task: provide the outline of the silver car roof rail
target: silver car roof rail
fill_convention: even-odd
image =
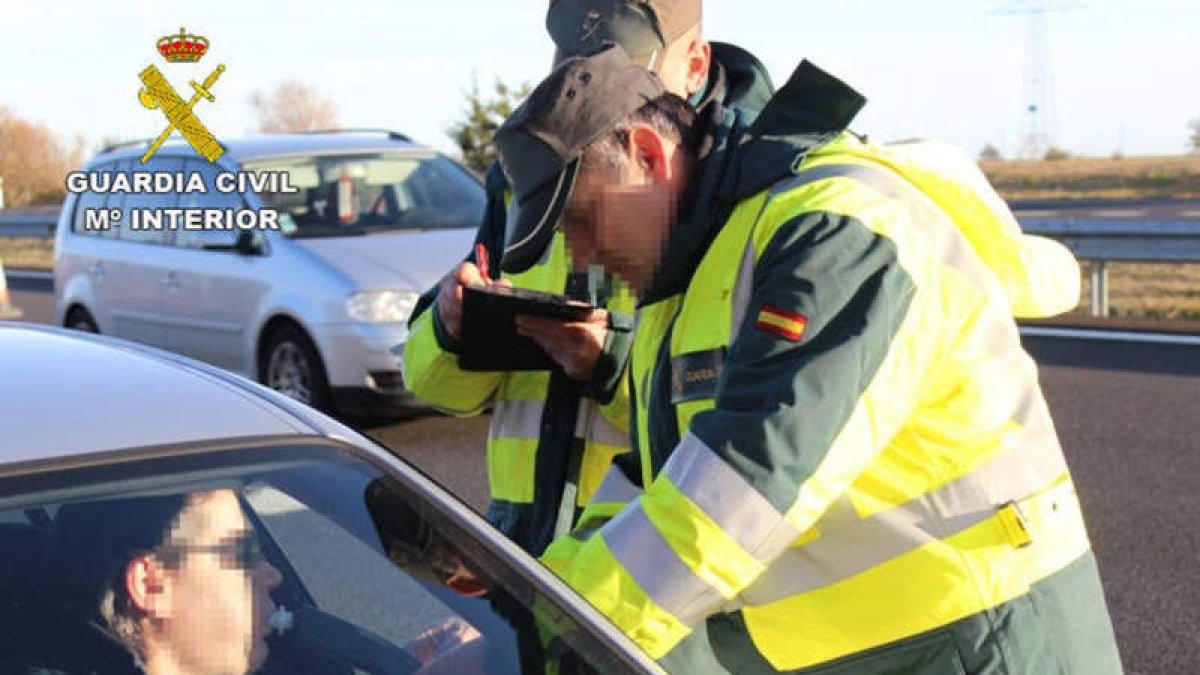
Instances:
[[[106,154],[121,149],[130,148],[143,145],[148,146],[155,139],[147,138],[142,139],[137,139],[113,142],[104,146],[97,154]]]
[[[377,134],[386,135],[389,139],[406,142],[413,142],[411,137],[397,131],[384,128],[373,128],[366,127],[362,128],[344,128],[309,130],[295,133],[308,134],[335,134],[339,133],[354,134]]]

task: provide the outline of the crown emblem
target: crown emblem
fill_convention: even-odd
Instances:
[[[205,37],[188,33],[181,27],[179,33],[162,37],[157,42],[157,49],[168,62],[197,62],[207,51],[210,42]]]

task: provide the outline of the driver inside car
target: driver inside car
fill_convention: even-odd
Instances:
[[[229,488],[178,495],[130,498],[62,507],[57,524],[68,554],[83,563],[81,576],[90,577],[85,602],[94,602],[100,630],[128,652],[130,671],[153,675],[194,673],[236,675],[254,672],[263,664],[268,652],[269,619],[277,609],[269,594],[281,581],[281,573],[263,557],[256,534],[244,514],[236,493]]]
[[[87,640],[66,638],[48,659],[42,649],[32,660],[22,659],[21,675],[137,675],[244,675],[260,671],[267,660],[271,632],[296,632],[302,640],[321,642],[327,656],[362,645],[361,630],[316,608],[299,607],[296,613],[278,610],[270,594],[283,580],[281,573],[264,557],[259,540],[235,490],[219,489],[172,495],[135,497],[69,504],[61,506],[54,521],[69,582],[62,592],[71,615],[85,619]],[[427,674],[486,672],[480,633],[469,624],[455,617],[418,635],[392,655],[395,659],[384,672]],[[349,665],[355,655],[341,654]]]

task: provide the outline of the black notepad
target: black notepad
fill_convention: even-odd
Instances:
[[[555,363],[532,339],[518,334],[515,322],[515,315],[523,314],[570,320],[584,320],[594,308],[586,304],[569,300],[565,296],[523,289],[500,286],[466,286],[464,290],[459,365],[463,370],[484,371],[510,371],[547,370],[555,367]]]

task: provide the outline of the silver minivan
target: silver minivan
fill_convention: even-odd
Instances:
[[[275,135],[224,142],[225,154],[211,164],[185,143],[166,143],[143,165],[144,144],[113,148],[92,158],[62,207],[56,235],[54,272],[57,320],[61,325],[131,339],[206,361],[260,382],[307,404],[352,415],[388,414],[410,403],[393,349],[407,340],[407,319],[419,296],[468,252],[486,202],[480,180],[447,157],[395,133],[367,131]],[[208,209],[275,211],[275,229],[195,228],[176,225],[129,227],[134,211]],[[203,188],[185,187],[183,181],[161,192],[122,190],[140,172],[201,176]],[[217,178],[222,174],[287,176],[271,185],[229,189],[234,182]]]

